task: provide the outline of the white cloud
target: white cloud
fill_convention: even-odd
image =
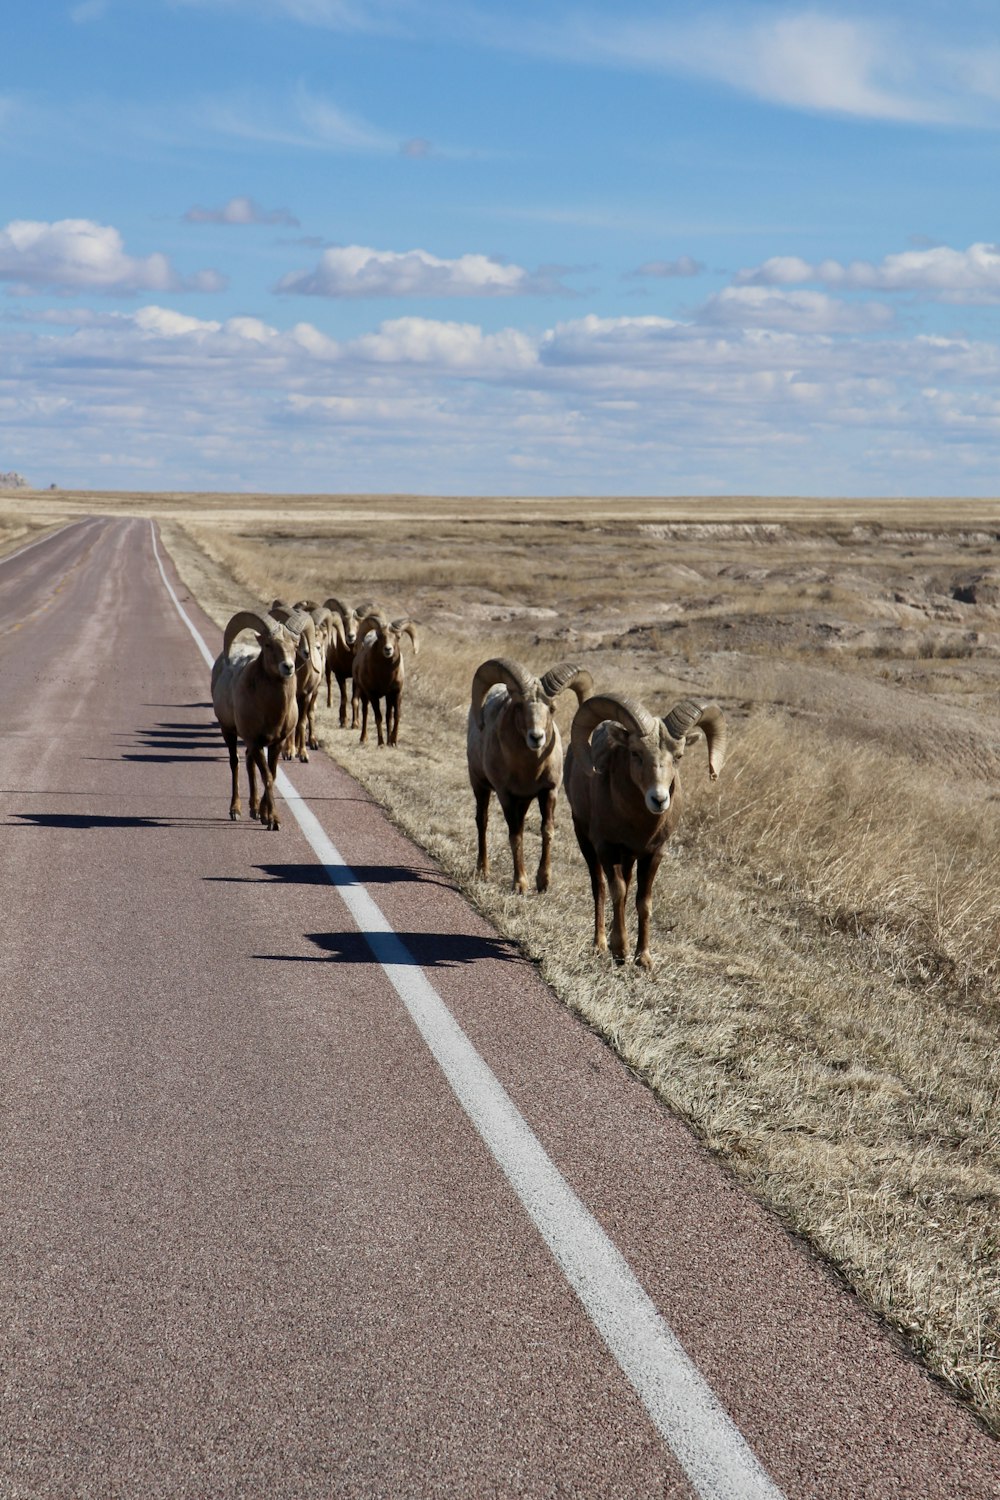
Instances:
[[[704,310],[691,319],[581,317],[533,334],[511,326],[490,332],[476,323],[400,317],[342,342],[304,321],[285,328],[251,317],[200,319],[156,304],[64,328],[65,308],[37,328],[13,323],[4,334],[6,364],[0,372],[0,444],[17,451],[18,466],[40,482],[139,484],[148,467],[162,486],[181,488],[310,488],[512,490],[542,482],[554,489],[613,493],[695,489],[854,493],[952,488],[945,481],[960,440],[966,485],[992,491],[1000,452],[1000,346],[984,341],[823,329],[836,321],[833,298],[801,303],[797,293],[766,291],[769,321],[792,309],[787,328],[710,321]],[[912,462],[900,456],[920,449],[933,456]]]
[[[473,371],[480,376],[501,371],[528,370],[537,363],[535,345],[528,336],[514,329],[507,329],[495,334],[486,334],[476,325],[408,317],[384,322],[377,333],[359,337],[348,346],[349,353],[380,364],[399,365],[431,365],[444,368]]]
[[[822,293],[810,291],[788,292],[752,285],[726,288],[709,298],[699,311],[699,321],[731,327],[785,329],[803,333],[857,333],[886,328],[893,320],[892,310],[877,302],[846,303]]]
[[[1000,300],[1000,246],[979,242],[962,251],[943,246],[909,250],[887,256],[879,263],[859,260],[846,264],[830,259],[813,264],[796,257],[773,257],[758,267],[741,271],[735,280],[742,286],[773,286],[814,281],[840,290],[857,291],[910,292],[941,301],[959,303],[990,303]]]
[[[481,254],[468,254],[452,259],[443,259],[418,248],[407,252],[384,251],[356,245],[325,249],[315,270],[290,273],[281,279],[275,289],[281,293],[349,298],[370,297],[419,296],[425,297],[508,296],[553,289],[553,283],[534,277],[517,265],[501,262]]]
[[[0,280],[13,283],[16,290],[33,292],[45,289],[64,291],[86,290],[106,294],[127,294],[142,291],[219,291],[225,284],[224,279],[215,271],[204,271],[182,278],[162,252],[138,259],[125,253],[120,234],[116,228],[81,219],[68,219],[51,223],[20,220],[11,221],[0,233]]]
[[[220,208],[208,208],[196,204],[183,215],[184,221],[189,223],[240,226],[254,225],[299,227],[300,221],[285,208],[266,210],[249,196],[235,196]]]

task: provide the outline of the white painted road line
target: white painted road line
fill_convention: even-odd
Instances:
[[[495,1075],[489,1069],[366,889],[353,876],[319,822],[282,770],[278,772],[278,789],[365,940],[422,1035],[461,1104],[550,1249],[603,1340],[629,1380],[701,1500],[785,1500],[782,1495],[603,1229],[559,1172]],[[167,590],[208,665],[215,659],[166,578],[152,529],[154,553]]]

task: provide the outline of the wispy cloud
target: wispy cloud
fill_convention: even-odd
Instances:
[[[183,221],[192,224],[204,224],[238,226],[250,225],[299,227],[300,221],[285,208],[265,210],[251,198],[246,196],[235,196],[220,208],[208,208],[196,204],[183,215]]]
[[[16,292],[31,293],[47,289],[62,292],[88,291],[111,295],[131,294],[142,291],[183,291],[214,292],[224,289],[225,280],[217,271],[205,270],[186,277],[177,272],[167,256],[158,252],[142,258],[126,254],[118,229],[83,219],[67,219],[50,223],[20,220],[12,221],[0,232],[0,280],[11,283]]]
[[[419,248],[401,253],[352,245],[325,249],[315,270],[291,272],[280,280],[275,289],[278,293],[340,298],[393,297],[498,297],[566,291],[552,276],[533,275],[522,267],[480,254],[467,254],[451,259],[437,257]]]
[[[627,279],[654,278],[680,278],[691,277],[701,274],[706,268],[705,264],[686,254],[673,260],[655,260],[644,263],[637,268],[624,274]]]

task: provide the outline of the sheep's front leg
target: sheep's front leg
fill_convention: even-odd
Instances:
[[[372,699],[372,705],[375,721],[377,733],[377,742],[379,747],[384,747],[385,743],[385,739],[383,729],[383,720],[382,701],[381,697],[377,696]]]
[[[635,964],[647,970],[653,967],[649,945],[653,882],[661,859],[661,851],[657,851],[653,854],[644,856],[638,860],[636,901],[638,917],[638,927],[637,950]]]
[[[352,679],[351,719],[351,730],[359,728],[360,707],[358,690],[354,687]]]
[[[249,815],[251,819],[258,820],[260,805],[257,789],[256,774],[256,760],[257,750],[255,746],[247,745],[245,754],[249,791]]]
[[[279,749],[277,744],[273,743],[267,746],[266,761],[263,750],[258,752],[261,775],[266,787],[261,802],[261,822],[272,831],[279,831],[279,820],[274,793],[274,787],[277,770]]]
[[[513,878],[512,891],[517,894],[525,894],[527,887],[527,876],[525,868],[523,852],[523,837],[525,817],[530,804],[529,799],[509,797],[501,799],[508,828],[513,867]]]
[[[610,859],[603,862],[611,897],[613,909],[610,949],[613,957],[617,963],[622,964],[626,961],[628,954],[628,940],[626,920],[626,903],[629,881],[621,864],[613,863]]]
[[[554,835],[557,794],[554,789],[547,789],[540,792],[537,799],[541,816],[542,830],[542,844],[540,861],[536,875],[536,888],[539,893],[548,890],[551,876],[551,854]]]
[[[397,690],[386,694],[386,727],[388,743],[392,746],[397,745],[399,717],[400,694]]]
[[[347,728],[347,676],[338,674],[337,678],[340,696],[339,717],[339,728]],[[352,721],[351,728],[354,729],[358,727],[356,720],[356,710],[352,715]]]
[[[367,696],[362,695],[361,700],[361,730],[359,744],[367,744],[367,739],[368,724],[369,702]]]

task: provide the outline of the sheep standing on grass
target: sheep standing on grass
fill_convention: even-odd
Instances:
[[[280,747],[295,729],[298,716],[296,697],[296,637],[271,615],[241,610],[232,617],[225,628],[223,650],[212,667],[211,690],[214,710],[229,753],[232,781],[230,820],[239,820],[241,813],[238,779],[237,739],[243,739],[246,749],[250,816],[276,832],[280,825],[272,791]],[[248,629],[256,634],[256,644],[233,645],[238,635]],[[263,793],[258,803],[255,771],[260,771]]]
[[[358,624],[359,643],[352,665],[353,683],[361,703],[361,733],[359,743],[366,744],[369,706],[373,708],[379,746],[397,744],[400,706],[405,676],[401,647],[402,635],[409,635],[415,655],[418,651],[418,638],[415,623],[403,617],[390,623],[379,613],[368,613]],[[385,698],[386,738],[383,737],[381,701]]]
[[[688,699],[680,701],[661,721],[635,700],[608,693],[583,702],[574,719],[565,770],[565,782],[577,839],[590,871],[595,917],[594,946],[602,953],[609,947],[605,933],[605,878],[611,891],[613,910],[611,952],[616,962],[625,963],[628,951],[625,905],[633,868],[638,865],[636,901],[638,921],[637,965],[650,969],[649,935],[652,885],[667,842],[679,821],[682,803],[677,765],[687,745],[703,735],[707,739],[710,777],[716,780],[725,758],[727,728],[719,704]]]
[[[335,675],[340,691],[339,724],[341,728],[347,727],[347,681],[352,677],[354,656],[357,644],[359,620],[363,615],[383,613],[371,603],[363,606],[361,611],[345,606],[333,595],[325,600],[325,607],[339,617],[342,624],[343,641],[331,641],[328,645],[325,671],[327,691],[327,707],[332,707],[332,680]],[[359,728],[360,705],[356,696],[352,696],[351,730]]]
[[[555,699],[561,691],[572,688],[581,704],[594,689],[590,674],[573,663],[560,663],[538,679],[512,658],[492,658],[482,663],[473,677],[467,736],[468,771],[475,798],[478,839],[477,874],[484,877],[490,873],[486,839],[491,794],[495,793],[507,820],[513,865],[513,892],[524,893],[528,887],[523,854],[524,823],[532,800],[538,801],[542,825],[542,850],[535,883],[539,893],[549,888],[557,795],[563,772],[563,745],[554,717]]]

